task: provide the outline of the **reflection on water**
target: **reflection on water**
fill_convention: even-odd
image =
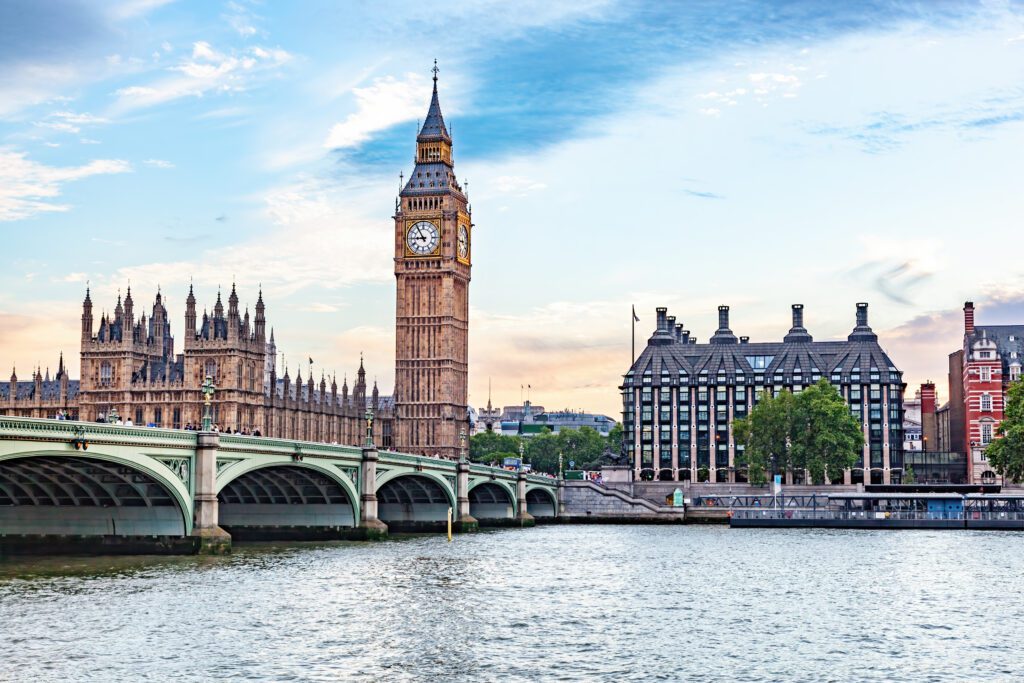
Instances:
[[[462,537],[419,536],[379,543],[258,544],[240,546],[228,557],[14,558],[0,562],[0,680],[206,680],[232,677],[249,680],[684,680],[922,680],[1015,679],[1024,662],[1018,643],[1024,608],[1017,586],[1024,555],[1024,536],[1002,532],[932,531],[732,530],[720,527],[569,526],[484,532]]]

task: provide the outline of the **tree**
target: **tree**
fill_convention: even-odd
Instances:
[[[559,436],[549,432],[543,432],[526,440],[526,448],[525,455],[527,460],[535,470],[552,474],[558,474],[558,456],[561,446]]]
[[[813,483],[827,483],[826,478],[851,467],[856,463],[864,441],[862,431],[857,421],[851,414],[848,406],[835,387],[823,378],[816,384],[805,389],[795,397],[790,452],[794,468],[807,470]]]
[[[760,400],[748,417],[734,422],[734,435],[737,442],[746,446],[736,460],[748,468],[748,481],[760,486],[767,482],[766,473],[774,467],[772,474],[793,470],[807,469],[813,482],[825,483],[826,478],[853,466],[863,444],[863,433],[839,392],[827,380],[823,379],[795,395],[785,389],[774,397],[767,395]]]
[[[576,469],[599,469],[602,463],[606,440],[594,429],[588,426],[583,426],[578,429],[561,429],[558,434],[560,450],[566,463],[571,460],[575,462]]]
[[[783,471],[792,466],[789,445],[793,430],[793,419],[795,408],[795,400],[793,394],[784,389],[777,397],[766,393],[753,408],[748,417],[733,421],[733,429],[736,442],[744,446],[743,452],[737,452],[737,461],[740,466],[746,466],[748,471],[748,481],[755,485],[764,485],[767,481],[766,473],[774,467],[773,473]]]
[[[519,457],[519,448],[520,438],[487,431],[474,435],[470,439],[470,450],[469,457],[472,462],[487,463],[494,461],[500,462],[505,457]]]
[[[913,469],[912,465],[908,465],[904,470],[901,482],[903,484],[916,484],[916,475]]]
[[[607,445],[615,455],[619,455],[622,451],[624,436],[624,430],[621,423],[616,423],[609,431],[607,438]]]
[[[1011,383],[1008,388],[1003,420],[997,428],[998,438],[988,445],[985,451],[986,458],[998,474],[1005,478],[1014,482],[1024,480],[1024,380],[1018,380]]]

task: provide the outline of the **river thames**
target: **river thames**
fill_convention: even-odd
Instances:
[[[1009,532],[788,530],[730,530],[724,527],[550,526],[527,530],[486,531],[447,542],[443,536],[417,536],[376,543],[238,545],[229,557],[16,558],[0,561],[0,679],[5,681],[238,680],[496,681],[517,680],[608,681],[637,680],[1018,680],[1024,665],[1024,604],[1020,592],[1024,536]]]

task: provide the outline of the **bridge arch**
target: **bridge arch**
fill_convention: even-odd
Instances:
[[[378,503],[378,518],[387,524],[391,531],[432,531],[441,529],[446,525],[448,509],[455,508],[455,495],[450,483],[440,476],[427,472],[411,472],[397,471],[385,473],[377,482],[376,496]]]
[[[470,505],[470,515],[482,523],[486,523],[490,521],[514,519],[516,514],[516,495],[513,489],[505,482],[484,480],[476,482],[470,486],[468,493]]]
[[[352,482],[344,474],[329,467],[309,462],[299,462],[284,458],[267,462],[247,462],[231,467],[217,482],[219,524],[237,540],[287,540],[335,538],[357,525],[359,517],[359,497]]]
[[[527,487],[526,495],[527,512],[535,518],[542,517],[553,517],[557,516],[557,496],[549,489],[542,486]]]
[[[89,538],[110,537],[184,537],[191,533],[193,522],[191,494],[179,475],[158,460],[142,454],[128,456],[94,450],[82,453],[52,450],[38,450],[0,454],[0,526],[7,535],[25,538],[56,535],[82,538],[81,545],[86,546]],[[188,464],[178,471],[189,478]]]

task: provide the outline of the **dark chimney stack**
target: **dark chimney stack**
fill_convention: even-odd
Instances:
[[[666,329],[667,321],[667,308],[663,307],[656,308],[657,331],[663,331]]]
[[[862,302],[857,304],[856,321],[857,327],[868,327],[868,303]]]
[[[725,305],[721,305],[718,307],[719,323],[719,330],[729,330],[729,306]]]
[[[861,302],[856,304],[856,326],[851,334],[848,338],[851,341],[877,341],[877,335],[873,332],[868,323],[868,303]]]
[[[803,304],[792,304],[792,328],[803,328]]]
[[[739,340],[741,344],[745,344],[749,343],[749,336],[740,336]]]
[[[690,344],[690,331],[686,329],[680,329],[680,342],[684,344]]]

